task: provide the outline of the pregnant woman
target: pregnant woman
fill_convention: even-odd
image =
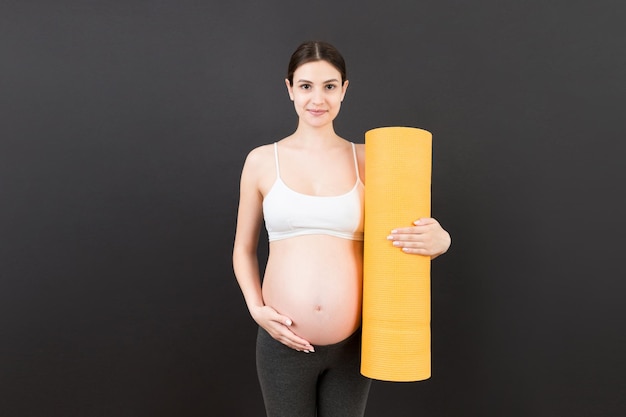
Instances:
[[[297,48],[290,60],[285,83],[298,117],[298,126],[293,134],[274,143],[258,147],[248,154],[241,174],[240,197],[233,254],[234,271],[251,316],[259,326],[257,341],[257,369],[267,415],[273,417],[359,417],[364,415],[370,381],[359,373],[363,251],[364,145],[351,143],[335,134],[333,122],[338,114],[348,86],[344,58],[331,44],[316,41],[304,43]],[[414,226],[397,228],[389,236],[390,243],[409,256],[420,255],[434,257],[446,252],[450,245],[450,236],[434,218],[422,218],[415,221]],[[264,222],[270,243],[268,260],[262,279],[257,256],[259,234]]]

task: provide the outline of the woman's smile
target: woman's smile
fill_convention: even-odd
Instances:
[[[308,109],[307,111],[314,116],[320,116],[325,114],[329,111],[328,110],[318,109]]]

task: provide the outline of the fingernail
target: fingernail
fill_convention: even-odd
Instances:
[[[393,241],[393,246],[399,246],[400,244],[400,242],[398,241]]]
[[[392,235],[388,235],[387,238],[387,240],[393,240],[394,237]]]
[[[391,232],[392,234],[397,233],[397,230],[395,229],[394,228]]]
[[[286,325],[289,326],[293,325],[292,324],[292,321],[289,319],[286,320]]]
[[[421,224],[421,220],[416,220],[418,221],[414,221],[414,225],[420,225]]]
[[[309,353],[311,353],[307,350],[304,350],[304,352],[308,354]]]

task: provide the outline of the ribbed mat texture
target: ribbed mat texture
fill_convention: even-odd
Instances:
[[[421,217],[431,217],[432,134],[425,130],[408,127],[384,127],[367,131],[365,135],[366,162],[365,167],[365,191],[363,306],[361,374],[380,381],[409,382],[427,379],[431,376],[430,300],[430,257],[405,254],[386,239],[394,227],[412,226],[413,221]]]

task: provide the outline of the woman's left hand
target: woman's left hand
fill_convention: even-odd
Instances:
[[[408,254],[415,254],[429,256],[433,259],[438,256],[446,252],[450,246],[451,240],[449,233],[433,218],[421,218],[414,222],[414,226],[393,229],[387,239],[391,241],[394,247],[400,248],[404,252]]]

